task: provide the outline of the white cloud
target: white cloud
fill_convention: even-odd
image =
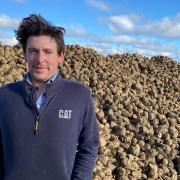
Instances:
[[[127,16],[113,16],[109,18],[109,23],[108,25],[111,31],[114,32],[118,33],[119,32],[123,31],[128,32],[132,32],[134,29],[134,25],[132,20]]]
[[[114,35],[112,36],[108,36],[99,38],[98,40],[103,42],[117,44],[130,44],[134,43],[135,39],[132,37],[125,35]]]
[[[12,34],[12,29],[11,28],[7,29],[2,28],[1,30],[0,28],[0,43],[6,45],[14,45],[18,43],[18,42],[15,37],[14,34],[13,32]]]
[[[3,44],[8,45],[14,45],[18,43],[18,42],[15,37],[10,38],[12,37],[2,38],[4,37],[0,38],[0,42]]]
[[[113,46],[112,48],[111,44],[100,42],[89,42],[91,43],[87,42],[89,43],[84,44],[85,47],[95,49],[97,52],[105,55],[110,54],[115,54],[116,52],[115,53]]]
[[[166,17],[162,18],[162,20],[160,21],[154,22],[151,24],[147,24],[145,28],[149,32],[155,35],[171,38],[180,38],[180,15],[178,15],[174,18]]]
[[[7,16],[3,14],[1,15],[0,16],[0,29],[13,29],[17,27],[19,23],[19,20],[13,19],[8,16]]]
[[[120,53],[120,54],[127,53],[136,53],[140,55],[142,55],[146,57],[159,56],[157,55],[167,56],[172,58],[176,61],[180,62],[180,60],[178,54],[178,52],[180,56],[180,51],[179,51],[175,49],[173,50],[175,51],[171,51],[171,49],[155,49],[157,50],[143,48],[131,47],[123,47],[122,45],[118,46],[112,46],[111,44],[102,42],[93,42],[89,43],[84,43],[83,46],[88,48],[92,48],[96,50],[99,53],[106,55]]]
[[[129,33],[149,35],[157,36],[167,38],[180,38],[180,14],[178,14],[174,17],[165,17],[158,21],[149,21],[145,20],[141,17],[137,15],[127,15],[113,16],[109,17],[108,22],[108,26],[110,30],[114,33],[118,34],[125,33]]]
[[[94,41],[98,41],[99,42],[112,44],[119,45],[129,45],[136,48],[140,48],[156,50],[157,49],[165,49],[170,48],[169,46],[165,45],[162,44],[157,41],[143,38],[136,38],[131,36],[125,35],[112,35],[114,36],[101,37],[97,38],[99,37],[94,38]]]
[[[79,37],[79,38],[88,36],[88,34],[85,29],[82,25],[73,25],[69,26],[67,29],[66,27],[67,30],[65,34],[67,37]]]
[[[86,47],[92,48],[96,49],[99,53],[108,54],[118,53],[117,52],[117,51],[122,52],[126,52],[144,54],[144,56],[148,56],[148,57],[156,55],[160,55],[169,56],[177,59],[179,50],[174,46],[167,42],[165,43],[158,41],[158,39],[140,36],[134,37],[136,36],[128,35],[120,35],[116,34],[109,36],[97,36],[90,33],[81,25],[77,25],[76,27],[76,25],[65,28],[70,30],[66,33],[68,40],[71,39],[71,43],[69,44],[74,44],[75,42]]]
[[[154,51],[149,49],[150,50],[144,49],[136,49],[135,51],[137,52],[135,53],[142,54],[145,56],[149,57],[161,55],[164,56],[173,57],[173,54],[170,52],[158,50]]]
[[[103,11],[108,11],[110,8],[109,4],[104,2],[105,1],[99,0],[86,0],[86,3],[91,6],[95,7]]]

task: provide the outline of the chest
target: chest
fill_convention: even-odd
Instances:
[[[14,100],[15,103],[5,102],[2,112],[3,112],[2,118],[3,116],[2,125],[2,131],[5,137],[7,137],[13,141],[19,139],[22,141],[33,140],[37,136],[37,138],[44,140],[48,139],[50,141],[71,141],[73,137],[75,142],[81,130],[84,113],[84,105],[80,102],[74,102],[75,99],[69,98],[67,97],[61,98],[57,96],[45,102],[44,108],[38,117],[38,135],[34,135],[35,122],[37,118],[33,108],[22,99],[17,100],[19,101]]]

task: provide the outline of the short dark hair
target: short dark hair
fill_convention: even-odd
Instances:
[[[55,39],[55,40],[57,44],[57,48],[58,54],[65,51],[65,46],[63,34],[64,34],[65,30],[63,27],[58,27],[53,25],[41,16],[42,15],[31,14],[29,17],[23,18],[17,30],[15,30],[16,36],[16,38],[22,47],[24,52],[25,53],[27,41],[28,38],[33,35],[38,36],[43,35],[47,35]]]

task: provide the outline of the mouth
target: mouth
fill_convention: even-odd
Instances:
[[[34,73],[45,73],[47,69],[47,67],[42,67],[36,66],[32,66],[34,70],[33,69]]]
[[[45,67],[33,66],[33,68],[38,69],[48,69]]]

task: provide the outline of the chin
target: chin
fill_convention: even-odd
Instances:
[[[35,81],[39,81],[40,83],[40,81],[44,82],[50,79],[53,75],[53,73],[42,72],[40,73],[34,72],[33,71],[32,76]]]
[[[33,75],[33,78],[35,81],[44,82],[48,80],[50,78],[48,76],[40,75],[37,76],[36,74],[34,77]]]

